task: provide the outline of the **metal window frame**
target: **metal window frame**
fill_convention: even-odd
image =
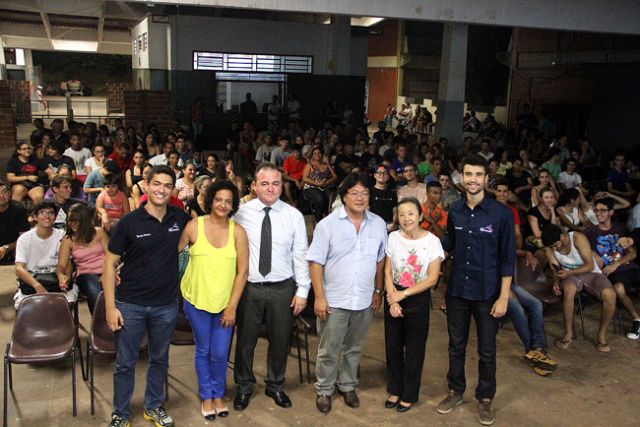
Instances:
[[[198,71],[209,71],[226,72],[247,73],[254,74],[258,73],[297,74],[313,74],[313,56],[303,55],[281,55],[256,53],[252,54],[242,53],[198,51],[193,50],[192,53],[192,69]]]

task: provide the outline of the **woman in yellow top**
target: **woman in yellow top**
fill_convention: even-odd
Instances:
[[[230,218],[237,211],[239,204],[238,190],[234,184],[228,181],[216,181],[207,188],[205,199],[205,207],[208,215],[199,217],[189,222],[182,234],[179,246],[181,250],[189,243],[189,262],[181,283],[181,289],[184,299],[184,309],[194,334],[195,342],[195,368],[198,380],[199,394],[202,401],[201,410],[203,417],[212,421],[216,416],[225,417],[230,413],[222,401],[226,385],[226,377],[227,357],[236,316],[236,310],[247,279],[248,269],[248,243],[245,231],[239,224],[235,224]]]

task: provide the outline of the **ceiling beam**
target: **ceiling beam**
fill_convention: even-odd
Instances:
[[[42,21],[44,26],[45,31],[48,41],[52,48],[53,48],[52,37],[51,26],[49,20],[48,15],[44,10],[43,3],[42,5],[42,0],[36,0],[36,4]]]
[[[103,36],[105,19],[106,9],[107,4],[106,0],[103,0],[102,2],[100,14],[98,21],[97,34],[98,51],[100,48],[100,46],[102,42]]]

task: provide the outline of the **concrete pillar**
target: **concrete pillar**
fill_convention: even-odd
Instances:
[[[334,75],[351,75],[351,28],[349,16],[336,15],[332,15],[331,20],[329,36],[329,47],[328,69],[328,73]]]
[[[448,137],[450,146],[462,146],[462,119],[464,111],[467,51],[468,37],[468,24],[445,23],[444,28],[438,93],[437,108],[436,137]]]

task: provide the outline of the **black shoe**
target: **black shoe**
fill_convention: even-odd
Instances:
[[[388,399],[384,402],[384,404],[385,408],[390,409],[391,409],[395,407],[399,404],[400,398],[398,397],[399,398],[395,401],[392,401]]]
[[[248,406],[250,401],[251,393],[237,393],[234,399],[234,409],[238,411],[242,411],[246,409]]]
[[[292,402],[291,401],[284,391],[272,391],[267,389],[265,391],[265,395],[272,398],[277,405],[283,408],[288,408],[292,406]]]
[[[326,414],[331,411],[331,396],[325,395],[317,395],[316,402],[316,406],[320,412]]]
[[[403,404],[398,404],[398,405],[396,408],[397,412],[402,413],[409,411],[412,407],[412,404],[410,404],[407,406],[401,405]]]
[[[340,391],[340,393],[343,397],[346,405],[352,408],[358,408],[360,405],[360,401],[358,396],[355,390],[351,390],[353,391],[344,392]]]

